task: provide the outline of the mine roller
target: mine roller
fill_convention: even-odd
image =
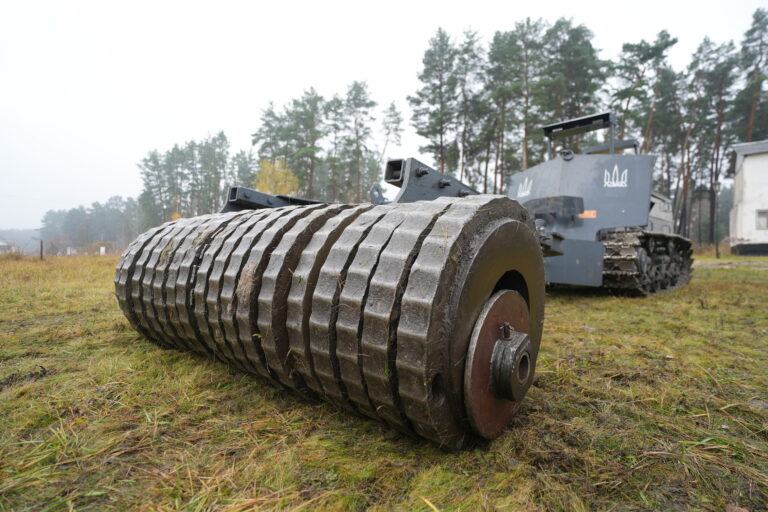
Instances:
[[[542,240],[529,213],[518,202],[505,196],[482,195],[412,159],[389,164],[390,178],[398,168],[402,179],[416,179],[405,191],[418,191],[418,199],[381,204],[323,204],[236,187],[231,190],[225,208],[219,213],[169,222],[140,235],[124,252],[116,271],[116,294],[123,312],[138,333],[161,346],[189,351],[218,360],[310,399],[323,399],[347,410],[383,422],[404,433],[431,440],[444,449],[455,450],[480,440],[498,437],[516,413],[533,380],[543,325],[545,285]]]
[[[689,282],[691,275],[692,249],[690,240],[674,233],[672,204],[669,198],[653,192],[653,167],[656,156],[638,154],[639,144],[636,140],[616,140],[614,136],[617,119],[610,111],[547,125],[542,128],[547,144],[547,161],[510,176],[506,195],[519,201],[536,220],[539,229],[560,238],[559,254],[545,260],[546,281],[552,284],[603,288],[624,294],[644,296],[679,287]],[[581,155],[563,147],[553,156],[553,145],[559,140],[567,140],[595,130],[607,130],[607,143],[587,147]],[[632,154],[621,154],[629,149]]]

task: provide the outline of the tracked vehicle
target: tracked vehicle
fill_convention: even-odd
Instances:
[[[668,198],[652,192],[654,155],[638,155],[638,142],[634,140],[614,141],[615,116],[609,112],[565,121],[543,127],[550,158],[554,140],[580,135],[595,130],[608,130],[608,143],[586,148],[582,155],[563,148],[556,157],[510,177],[507,190],[508,196],[520,202],[538,222],[540,229],[553,232],[562,237],[561,254],[545,260],[546,278],[549,283],[604,288],[629,294],[646,295],[684,285],[690,280],[692,259],[691,241],[673,233],[672,205]],[[633,154],[619,154],[626,149],[633,150]]]

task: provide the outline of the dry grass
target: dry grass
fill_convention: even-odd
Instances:
[[[344,414],[327,405],[310,403],[276,390],[254,378],[236,374],[220,363],[161,349],[137,337],[122,316],[111,293],[114,258],[76,257],[0,261],[0,510],[250,510],[254,509],[495,510],[721,510],[732,504],[752,511],[768,509],[768,271],[761,267],[700,268],[687,288],[648,299],[613,297],[588,292],[550,292],[546,327],[537,383],[509,432],[488,446],[456,454],[443,453],[431,445],[404,438],[377,423]]]

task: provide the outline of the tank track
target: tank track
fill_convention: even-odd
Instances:
[[[124,253],[115,276],[116,294],[121,308],[137,332],[159,345],[212,357],[309,398],[320,398],[360,414],[382,421],[401,431],[430,439],[446,449],[457,449],[474,436],[468,426],[461,396],[461,371],[471,329],[484,301],[493,291],[500,276],[482,272],[486,262],[503,274],[513,248],[486,256],[483,245],[503,226],[531,235],[518,245],[529,263],[541,253],[525,209],[505,197],[482,195],[405,204],[378,205],[316,205],[216,214],[167,223],[140,236]],[[538,348],[543,311],[543,263],[540,277],[535,273],[528,284],[536,302],[531,336]],[[466,289],[472,289],[472,303],[463,297]]]
[[[603,280],[603,288],[620,293],[644,296],[678,288],[688,283],[691,278],[693,260],[691,242],[686,238],[676,235],[634,229],[621,231],[609,231],[601,233],[601,242],[605,245]]]

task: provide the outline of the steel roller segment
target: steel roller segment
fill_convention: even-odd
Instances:
[[[169,313],[171,308],[175,313],[175,304],[168,305],[168,281],[175,282],[180,261],[176,257],[180,248],[185,247],[185,242],[189,236],[195,238],[197,227],[211,216],[194,217],[182,224],[182,229],[174,235],[173,239],[162,253],[154,270],[154,277],[152,283],[152,304],[157,318],[157,322],[166,337],[172,341],[177,348],[194,352],[200,352],[198,345],[190,342],[179,336]],[[203,354],[207,354],[206,350],[202,352]]]
[[[361,205],[342,211],[330,219],[313,235],[312,239],[303,251],[299,262],[294,270],[287,300],[287,309],[286,326],[290,350],[295,371],[301,375],[306,385],[317,394],[322,395],[324,390],[315,373],[311,355],[309,323],[313,295],[320,270],[331,249],[348,226],[360,215],[371,209],[373,205]]]
[[[375,207],[362,214],[346,227],[331,249],[319,273],[312,298],[311,313],[308,326],[309,330],[310,351],[314,373],[326,399],[343,407],[350,408],[351,404],[346,395],[346,390],[341,379],[339,365],[336,355],[336,321],[338,313],[338,300],[347,275],[347,271],[355,256],[359,244],[382,217],[398,205],[385,205]]]
[[[188,237],[180,262],[174,286],[175,290],[174,299],[176,315],[173,319],[178,336],[194,344],[210,354],[218,357],[212,346],[206,344],[197,331],[197,327],[192,307],[193,297],[192,291],[195,283],[196,268],[200,263],[205,249],[215,235],[225,228],[229,222],[240,216],[242,212],[222,214],[215,214],[197,227],[193,237]]]
[[[138,322],[133,315],[131,293],[133,273],[135,272],[136,263],[146,245],[150,243],[155,234],[163,230],[167,223],[160,226],[155,227],[139,236],[123,253],[115,275],[115,293],[122,311],[134,329],[139,330]]]
[[[234,348],[234,353],[241,367],[245,368],[249,373],[260,375],[258,368],[260,364],[254,345],[248,340],[244,342],[241,338],[238,327],[236,316],[238,304],[237,290],[244,266],[252,249],[258,242],[265,231],[270,227],[282,216],[296,207],[282,207],[268,210],[255,224],[239,234],[234,248],[224,268],[221,279],[218,308],[220,325],[222,329],[222,336],[226,343]]]
[[[270,372],[261,343],[261,336],[258,324],[258,295],[261,288],[263,274],[268,264],[272,252],[278,245],[283,235],[290,230],[297,221],[326,205],[313,205],[311,206],[299,206],[285,211],[263,234],[250,251],[244,266],[236,289],[237,303],[235,311],[235,316],[240,340],[246,348],[252,350],[249,356],[260,375],[276,382],[280,382]],[[251,358],[252,352],[256,356]]]
[[[157,235],[161,238],[151,251],[144,266],[143,275],[139,285],[141,289],[141,319],[144,326],[155,338],[163,341],[166,346],[173,347],[177,346],[177,340],[172,336],[168,336],[163,326],[158,319],[157,311],[162,309],[159,299],[159,295],[156,296],[153,284],[156,274],[164,273],[163,266],[167,264],[168,255],[173,251],[178,244],[178,239],[188,226],[197,224],[191,219],[180,219],[173,222],[169,229],[161,235]],[[178,348],[189,349],[186,345]]]
[[[231,364],[246,372],[251,371],[245,359],[245,352],[237,339],[226,339],[222,318],[222,307],[221,303],[225,272],[235,252],[242,241],[257,223],[274,213],[271,209],[253,211],[246,221],[238,225],[226,239],[214,261],[213,266],[208,276],[208,290],[205,298],[206,312],[211,335],[217,344],[224,344],[233,357]]]
[[[159,345],[166,347],[171,347],[174,345],[168,343],[153,331],[145,314],[143,306],[144,299],[143,294],[142,281],[147,270],[147,266],[156,247],[163,244],[164,237],[174,231],[177,227],[178,221],[174,221],[164,225],[164,228],[156,233],[152,238],[143,248],[141,252],[136,259],[134,272],[131,278],[131,284],[130,307],[133,315],[139,326],[139,331],[143,336]]]
[[[192,222],[182,236],[178,237],[178,242],[173,255],[169,260],[166,269],[166,274],[163,279],[160,297],[164,298],[161,305],[162,315],[166,320],[163,325],[167,334],[172,334],[178,346],[187,346],[193,352],[210,357],[211,353],[207,346],[199,342],[196,338],[190,339],[186,334],[182,325],[179,320],[179,315],[177,305],[177,284],[183,263],[189,250],[199,240],[202,227],[218,214],[194,217]]]
[[[355,256],[349,266],[339,295],[337,308],[338,314],[331,330],[335,330],[336,344],[336,356],[338,361],[340,377],[347,392],[348,397],[358,411],[370,417],[378,419],[377,411],[369,399],[367,385],[363,377],[360,338],[362,312],[366,304],[370,279],[376,271],[380,255],[388,246],[391,238],[400,225],[411,215],[416,215],[419,210],[428,206],[418,203],[400,204],[391,210],[375,224],[358,246]]]
[[[359,333],[361,352],[360,363],[369,398],[378,415],[390,425],[402,431],[412,431],[399,398],[396,360],[397,350],[397,332],[400,316],[400,305],[403,293],[407,287],[411,267],[421,248],[424,238],[428,235],[437,219],[449,205],[452,199],[444,198],[437,201],[417,203],[418,207],[406,217],[405,221],[396,228],[388,244],[379,257],[378,265],[370,280]]]
[[[211,238],[210,242],[205,249],[200,263],[195,270],[195,283],[193,291],[194,302],[192,308],[198,328],[197,330],[205,344],[212,348],[222,359],[231,364],[235,364],[237,360],[230,346],[221,339],[214,336],[213,331],[212,322],[208,314],[208,308],[207,297],[210,285],[211,272],[215,261],[229,237],[243,224],[247,224],[255,216],[261,218],[261,212],[245,211],[240,216],[230,221],[228,225]]]
[[[141,234],[134,240],[130,243],[122,253],[115,272],[114,282],[116,289],[115,294],[118,295],[118,286],[120,286],[120,292],[124,291],[127,278],[128,267],[132,264],[136,254],[140,251],[143,244],[157,232],[157,230],[161,229],[165,226],[158,226]],[[125,301],[125,298],[121,292],[118,301]]]
[[[292,228],[284,234],[277,247],[273,250],[266,268],[263,274],[261,287],[258,297],[258,322],[261,345],[264,351],[267,363],[273,376],[286,386],[305,396],[312,396],[300,374],[293,369],[293,362],[289,349],[288,335],[286,326],[287,314],[287,301],[293,273],[300,260],[303,251],[314,235],[328,220],[340,212],[351,207],[344,205],[330,205],[318,208],[296,222]]]
[[[142,251],[144,247],[153,237],[157,232],[165,228],[166,224],[153,228],[142,234],[128,246],[121,256],[120,262],[116,270],[115,279],[115,294],[118,300],[119,305],[124,314],[131,324],[134,329],[138,330],[136,322],[132,315],[130,304],[132,275],[135,270],[135,265],[137,257]]]
[[[505,197],[477,195],[454,202],[437,221],[424,241],[412,268],[401,304],[401,314],[397,332],[396,364],[400,399],[409,420],[418,434],[448,449],[459,449],[470,436],[463,401],[463,375],[469,339],[475,322],[484,304],[499,283],[504,284],[504,275],[512,275],[511,283],[515,284],[514,274],[509,274],[510,270],[518,271],[529,298],[531,311],[530,338],[537,353],[543,324],[544,273],[541,253],[534,227],[525,210],[516,202]]]

